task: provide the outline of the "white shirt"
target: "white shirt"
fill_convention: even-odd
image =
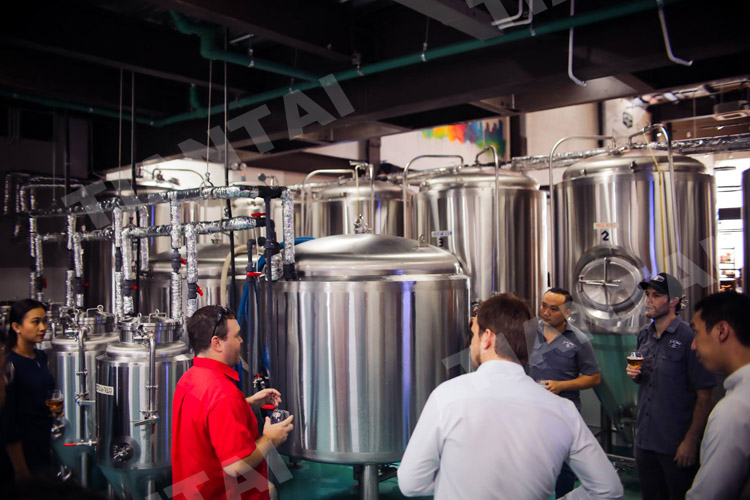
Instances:
[[[750,475],[750,363],[730,374],[724,383],[726,393],[710,414],[701,446],[701,466],[690,490],[686,495],[689,500],[735,499],[740,497],[741,490],[748,494]]]
[[[583,484],[564,498],[571,499],[617,499],[623,496],[622,485],[613,467],[571,401],[559,397],[544,389],[526,375],[520,365],[509,361],[490,361],[482,364],[476,372],[463,375],[443,383],[432,392],[423,410],[398,470],[399,487],[405,496],[414,496],[434,493],[435,500],[479,499],[542,500],[550,497],[564,460],[568,463]]]

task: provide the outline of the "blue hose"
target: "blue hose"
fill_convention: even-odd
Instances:
[[[294,244],[295,246],[308,241],[315,239],[314,237],[294,237]],[[258,271],[259,273],[264,266],[265,262],[265,255],[261,255],[258,261]],[[282,249],[284,248],[284,242],[280,242],[279,244]]]

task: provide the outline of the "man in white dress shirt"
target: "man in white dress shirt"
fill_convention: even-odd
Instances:
[[[528,358],[525,328],[535,329],[536,324],[526,303],[513,294],[501,294],[484,301],[472,323],[471,358],[476,371],[445,382],[432,392],[422,412],[398,470],[399,487],[405,496],[432,495],[437,500],[477,499],[546,500],[552,493],[563,462],[567,462],[583,485],[568,494],[565,499],[620,499],[623,494],[622,485],[613,467],[571,401],[556,396],[539,385],[526,375],[522,365]]]
[[[733,292],[723,292],[708,296],[696,304],[696,312],[692,320],[695,335],[692,346],[697,352],[699,360],[709,371],[726,374],[724,385],[726,393],[710,414],[701,445],[700,461],[701,466],[687,495],[687,500],[750,499],[750,315],[750,297]]]

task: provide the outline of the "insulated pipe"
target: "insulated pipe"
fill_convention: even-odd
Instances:
[[[83,278],[83,255],[82,238],[81,234],[76,232],[73,238],[73,249],[75,278],[75,306],[79,308],[84,308]]]
[[[196,233],[193,224],[187,224],[184,231],[186,243],[187,279],[187,311],[186,318],[190,318],[197,310],[198,299],[197,298],[197,283],[198,279],[197,262]]]
[[[498,287],[497,283],[498,279],[497,273],[499,268],[499,263],[500,257],[499,253],[500,249],[500,227],[498,209],[499,211],[499,160],[496,148],[492,144],[477,154],[475,158],[475,163],[479,164],[479,157],[487,151],[491,151],[493,155],[495,177],[494,182],[493,217],[494,234],[493,243],[492,281],[492,296],[498,291]]]
[[[181,230],[180,221],[180,206],[178,201],[175,199],[170,202],[170,220],[171,224],[169,233],[171,238],[172,258],[171,289],[171,317],[181,325],[183,321],[182,314],[182,286],[180,273],[181,259],[179,251]]]
[[[115,311],[115,321],[119,322],[123,317],[122,277],[122,234],[123,230],[122,223],[123,213],[120,207],[113,208],[113,238],[114,242],[113,247],[115,263],[114,270],[114,289]]]
[[[282,207],[283,237],[284,247],[283,251],[284,265],[284,276],[286,280],[296,280],[294,241],[294,211],[292,194],[290,190],[286,189],[282,194]],[[248,259],[252,258],[248,255]]]
[[[29,290],[29,297],[35,299],[37,298],[37,283],[38,267],[39,265],[37,257],[37,220],[32,217],[29,220],[29,237],[30,265],[31,269],[30,273]]]
[[[306,205],[309,201],[305,199],[312,197],[310,192],[308,197],[306,194],[305,187],[311,178],[317,175],[325,175],[329,174],[334,175],[351,175],[354,179],[357,174],[357,168],[352,169],[325,169],[315,170],[306,175],[301,185],[300,191],[302,196],[301,205],[301,219],[302,225],[301,230],[303,233],[307,232],[307,214]]]
[[[260,198],[278,198],[285,188],[281,186],[261,186],[233,185],[231,186],[203,187],[143,194],[135,196],[110,199],[84,206],[78,204],[63,208],[58,208],[41,211],[32,210],[28,215],[37,217],[48,216],[58,216],[66,214],[89,214],[95,212],[111,212],[117,207],[130,209],[141,206],[148,206],[165,203],[192,201],[211,199]]]
[[[177,223],[176,227],[178,231],[177,240],[177,246],[172,248],[179,248],[179,237],[188,226],[192,226],[196,235],[202,235],[230,231],[241,231],[264,226],[264,220],[245,216],[238,216],[231,219],[225,219],[209,222]],[[171,225],[161,225],[159,226],[151,226],[143,228],[129,227],[128,238],[164,237],[168,236],[172,237],[172,243],[175,244],[174,233],[175,226]]]
[[[122,258],[122,273],[123,277],[122,286],[122,292],[123,312],[125,316],[131,316],[134,314],[133,285],[134,281],[133,262],[133,242],[129,235],[131,227],[123,229],[121,238],[122,244],[121,250]]]
[[[139,240],[140,250],[140,254],[139,271],[142,273],[148,273],[149,269],[149,242],[147,241]],[[139,228],[145,228],[149,227],[149,211],[147,207],[138,207],[139,219]]]
[[[552,256],[550,273],[551,279],[551,283],[554,283],[555,275],[555,262],[556,258],[554,233],[555,225],[555,209],[554,190],[553,167],[553,160],[556,149],[563,143],[569,140],[581,139],[596,140],[601,140],[608,139],[612,141],[612,149],[616,148],[616,139],[614,136],[600,135],[592,136],[570,136],[562,138],[556,142],[552,148],[548,157],[549,181],[550,205],[549,237],[550,251]]]
[[[28,204],[26,201],[25,196],[26,192],[42,188],[52,189],[57,188],[63,189],[60,184],[24,184],[19,187],[17,192],[18,200],[17,204],[19,209],[18,212],[24,213],[28,211]],[[81,189],[85,186],[77,182],[73,182],[70,186],[73,188],[77,188]]]
[[[403,209],[404,207],[403,215],[404,237],[408,238],[410,237],[411,229],[409,222],[411,218],[409,210],[410,206],[408,199],[408,174],[410,166],[415,162],[421,159],[428,158],[457,158],[461,160],[458,169],[462,168],[464,161],[463,157],[459,155],[431,155],[421,155],[414,158],[407,163],[402,174],[402,187]]]
[[[76,226],[76,216],[72,215],[68,215],[66,219],[67,263],[65,289],[65,303],[66,307],[75,307],[76,303],[74,293],[75,265],[74,244],[74,238]]]

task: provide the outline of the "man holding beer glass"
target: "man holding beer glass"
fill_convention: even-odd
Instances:
[[[634,451],[643,499],[683,499],[697,471],[697,456],[698,446],[710,411],[715,377],[700,364],[691,348],[694,333],[690,325],[678,317],[677,312],[682,309],[682,286],[676,278],[666,273],[661,273],[639,284],[646,294],[645,313],[653,321],[638,333],[637,351],[628,356],[627,375],[639,385],[638,398],[638,411]]]

